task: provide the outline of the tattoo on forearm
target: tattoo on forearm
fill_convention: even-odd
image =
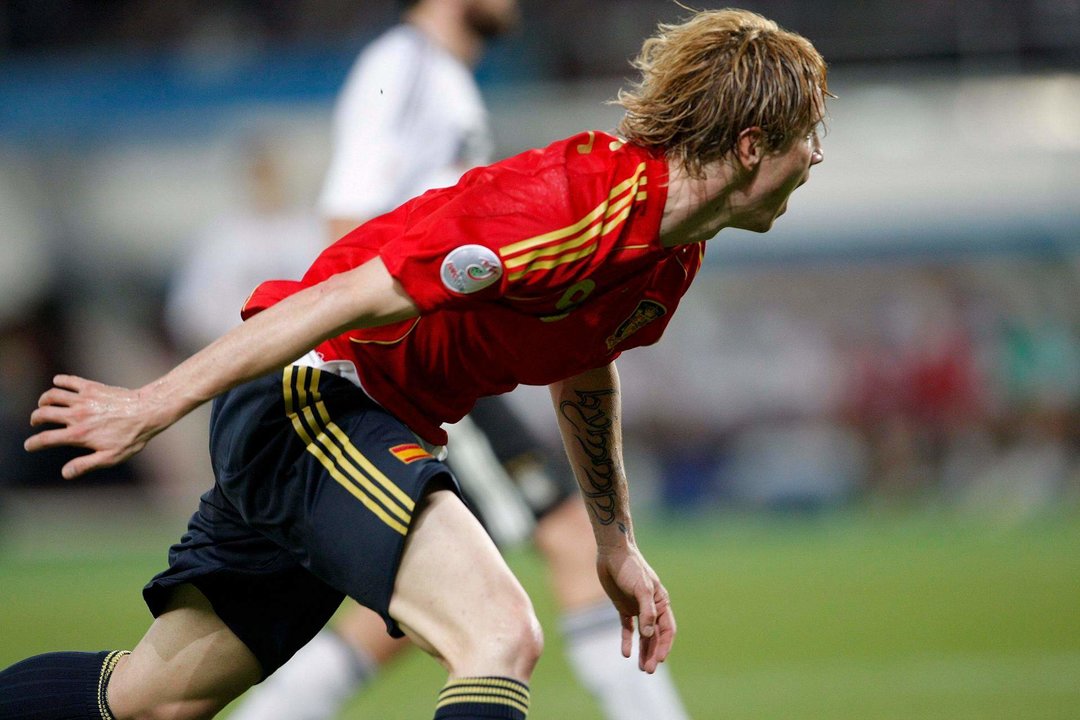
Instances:
[[[581,488],[590,510],[601,525],[610,525],[616,522],[618,503],[616,492],[616,482],[619,470],[611,452],[613,421],[604,407],[604,398],[614,394],[614,390],[576,391],[575,400],[566,400],[560,403],[560,413],[576,432],[574,438],[588,460],[588,465],[580,466],[588,485]],[[625,534],[625,526],[621,522],[617,524]]]

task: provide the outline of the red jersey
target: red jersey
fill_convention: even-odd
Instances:
[[[319,345],[315,351],[323,363],[351,362],[364,391],[430,443],[446,444],[443,422],[455,422],[467,414],[478,397],[503,393],[521,384],[545,385],[610,363],[625,349],[656,342],[700,267],[704,251],[703,242],[668,249],[660,244],[659,229],[666,198],[667,166],[664,157],[601,132],[587,132],[466,173],[455,186],[427,192],[387,214],[367,222],[324,250],[300,282],[273,281],[260,285],[242,310],[245,318],[300,289],[357,266],[378,255],[420,310],[420,316],[400,323],[344,333]]]

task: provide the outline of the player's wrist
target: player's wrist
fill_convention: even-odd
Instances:
[[[623,522],[615,522],[610,525],[593,528],[596,541],[599,555],[624,554],[636,548],[632,527],[628,520]]]
[[[174,423],[200,404],[181,390],[181,386],[171,382],[166,376],[135,391],[140,410],[148,426],[154,429],[154,434]]]

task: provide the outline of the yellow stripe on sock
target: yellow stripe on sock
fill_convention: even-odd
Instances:
[[[101,716],[101,720],[115,720],[109,708],[107,701],[107,691],[108,683],[120,659],[125,656],[131,653],[128,651],[114,651],[106,656],[100,671],[97,692],[97,699],[98,709]]]

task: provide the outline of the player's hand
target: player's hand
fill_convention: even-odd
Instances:
[[[639,668],[648,673],[654,673],[659,663],[666,659],[671,650],[676,632],[676,624],[668,594],[658,577],[637,549],[633,545],[613,550],[601,549],[598,554],[597,564],[600,581],[619,613],[622,623],[622,655],[630,658],[636,617],[639,639]]]
[[[93,452],[70,460],[62,469],[63,478],[72,479],[91,470],[118,464],[140,451],[153,436],[163,428],[152,421],[153,407],[139,391],[110,386],[70,375],[59,375],[53,378],[54,386],[42,395],[30,419],[32,427],[50,423],[62,427],[40,431],[28,438],[23,445],[30,452],[60,446],[85,447]]]

